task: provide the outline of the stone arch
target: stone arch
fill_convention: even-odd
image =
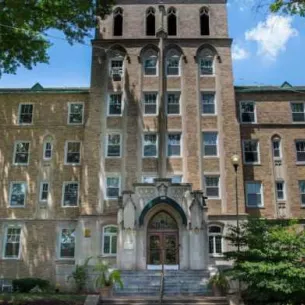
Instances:
[[[108,58],[118,57],[122,57],[124,58],[128,55],[127,51],[122,45],[118,44],[113,44],[106,52]]]
[[[217,50],[213,45],[208,44],[204,44],[202,45],[197,49],[196,56],[197,59],[204,54],[204,51],[209,51],[212,56],[213,54],[213,56],[218,58],[220,61],[220,56]]]
[[[139,54],[139,57],[142,58],[146,55],[147,52],[154,52],[158,55],[159,54],[159,50],[158,46],[157,46],[153,44],[149,44],[145,46],[141,49],[141,50]]]

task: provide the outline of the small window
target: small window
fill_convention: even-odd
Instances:
[[[146,51],[145,52],[143,56],[143,61],[144,75],[147,76],[156,76],[157,74],[157,73],[158,53],[155,50],[151,49]]]
[[[257,207],[262,207],[263,205],[262,185],[261,182],[247,182],[246,185],[246,194],[247,206],[250,207],[256,208]]]
[[[144,134],[143,141],[143,157],[157,157],[158,155],[158,143],[157,134]]]
[[[177,183],[178,184],[182,183],[183,177],[182,175],[176,175],[169,177],[171,178],[171,182],[173,183]]]
[[[23,207],[25,206],[26,198],[26,192],[27,186],[25,182],[12,182],[10,186],[10,196],[9,203],[10,207]]]
[[[146,35],[149,36],[155,36],[155,9],[150,7],[150,8],[147,9],[146,14]]]
[[[252,102],[241,102],[240,105],[240,110],[241,122],[244,123],[255,123],[256,121],[256,117],[255,112],[256,110],[255,103],[251,101]]]
[[[122,36],[123,34],[123,12],[122,8],[117,8],[114,10],[113,17],[114,26],[113,29],[113,36]]]
[[[305,162],[305,140],[297,140],[295,143],[296,147],[297,161],[298,162]]]
[[[180,74],[180,55],[177,51],[173,50],[171,51],[169,51],[166,60],[166,72],[168,76],[179,76]]]
[[[200,29],[201,35],[207,36],[210,35],[210,28],[209,21],[210,23],[209,16],[209,12],[208,8],[204,7],[200,9]]]
[[[32,124],[33,122],[33,104],[20,104],[19,107],[19,118],[18,123],[21,125],[25,125]]]
[[[109,97],[108,114],[108,115],[113,116],[120,116],[122,113],[122,94],[118,93],[120,94],[115,93],[117,94],[110,94]]]
[[[105,226],[103,230],[103,255],[111,256],[115,256],[117,253],[117,238],[118,230],[116,226]]]
[[[154,179],[156,179],[156,176],[142,176],[142,182],[145,183],[150,183],[150,184],[154,183]]]
[[[282,157],[281,154],[281,140],[280,138],[276,138],[272,140],[273,155],[274,159],[280,159]]]
[[[215,94],[213,93],[203,93],[201,94],[202,102],[202,113],[205,114],[214,114],[216,113],[215,108]]]
[[[108,134],[107,143],[107,157],[120,157],[121,155],[121,135],[119,134]]]
[[[202,76],[209,75],[213,75],[214,73],[214,54],[211,50],[207,49],[205,49],[201,51],[200,56],[200,62],[199,60],[200,66],[200,75]]]
[[[68,122],[69,124],[73,124],[77,125],[79,124],[83,124],[84,108],[84,104],[82,103],[69,103],[69,107]]]
[[[305,122],[305,120],[304,103],[291,103],[292,118],[293,122]]]
[[[276,181],[276,194],[277,200],[285,200],[285,186],[284,181]]]
[[[157,113],[157,93],[144,93],[144,114],[147,115],[156,115]]]
[[[209,156],[217,156],[218,154],[218,133],[216,132],[204,132],[203,135],[203,150],[204,156],[208,157]]]
[[[14,153],[14,164],[17,165],[28,165],[29,163],[29,156],[30,142],[26,142],[19,141],[15,142]]]
[[[206,196],[209,198],[207,199],[218,198],[220,197],[219,184],[219,176],[205,176],[205,186]]]
[[[222,254],[223,251],[222,246],[222,228],[218,226],[210,226],[209,229],[209,254],[217,256],[218,255]]]
[[[72,164],[76,165],[80,164],[81,152],[80,153],[81,146],[81,142],[72,141],[70,142],[66,142],[66,158],[65,163],[68,164]]]
[[[73,259],[75,255],[75,229],[63,229],[61,230],[60,239],[60,258]]]
[[[112,59],[110,62],[110,76],[112,77],[113,81],[120,81],[122,79],[123,73],[123,59]]]
[[[40,187],[40,192],[39,201],[42,202],[46,202],[48,201],[49,191],[49,183],[47,182],[41,182]]]
[[[63,193],[62,206],[65,207],[74,207],[78,206],[79,190],[79,186],[78,182],[65,182],[63,186]]]
[[[17,259],[20,257],[21,247],[21,228],[19,227],[11,227],[11,226],[6,228],[5,240],[4,257],[10,259]]]
[[[167,18],[167,22],[168,36],[176,36],[177,34],[177,22],[176,9],[174,8],[170,8],[168,9]]]
[[[168,115],[179,115],[180,113],[180,93],[176,92],[178,93],[169,92],[171,93],[167,93],[167,111]]]
[[[299,180],[299,188],[301,203],[302,206],[305,206],[305,180],[301,180],[300,182]]]
[[[110,177],[110,176],[106,178],[107,185],[106,186],[106,197],[109,199],[116,199],[119,197],[120,193],[120,178],[118,177]]]
[[[171,157],[180,157],[181,155],[181,133],[172,133],[168,135],[168,156]]]
[[[43,154],[43,159],[46,160],[51,160],[52,158],[53,145],[51,141],[46,141],[45,143],[44,141]]]
[[[260,162],[259,157],[259,144],[258,140],[244,140],[243,142],[243,146],[244,162],[247,164],[256,164]]]

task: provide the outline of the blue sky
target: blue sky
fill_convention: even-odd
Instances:
[[[304,57],[305,43],[305,18],[273,15],[263,12],[256,12],[252,6],[254,0],[229,0],[228,7],[230,37],[234,38],[233,51],[233,64],[235,85],[281,85],[285,80],[294,85],[305,85],[305,61]],[[31,87],[34,83],[39,82],[45,87],[89,86],[91,62],[91,47],[77,44],[71,46],[62,40],[52,39],[53,45],[49,51],[50,65],[41,64],[36,66],[33,70],[19,69],[16,75],[4,75],[0,80],[0,87]]]

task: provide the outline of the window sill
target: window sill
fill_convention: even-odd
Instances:
[[[107,114],[107,117],[112,118],[116,118],[121,117],[124,115],[120,114]]]
[[[6,257],[2,257],[0,260],[6,261],[10,260],[15,261],[21,261],[21,258],[20,257],[12,258]]]
[[[12,165],[17,167],[20,166],[27,166],[30,164],[28,163],[13,163]]]
[[[300,122],[296,122],[292,121],[292,125],[293,124],[299,125],[298,124],[300,125],[304,125],[305,123],[305,121]]]
[[[104,258],[116,258],[117,256],[117,254],[102,254],[100,255],[99,256],[99,257]]]
[[[79,208],[79,206],[78,205],[72,206],[65,206],[63,205],[60,207],[65,208]]]
[[[167,156],[168,159],[180,159],[183,157],[181,156]]]
[[[260,166],[263,164],[259,163],[248,163],[244,162],[243,164],[247,166]]]
[[[74,265],[75,263],[75,258],[57,258],[55,261],[55,263],[61,263]]]
[[[200,74],[200,76],[201,78],[206,77],[215,77],[215,74],[203,74],[205,75]]]
[[[35,125],[32,123],[18,123],[17,126],[22,126],[20,127],[25,126],[31,126]]]
[[[181,117],[181,116],[180,112],[179,114],[168,114],[167,112],[167,116],[172,118],[175,117],[173,118],[177,117]]]
[[[67,123],[68,126],[83,126],[84,125],[83,121],[82,123]]]
[[[219,156],[203,156],[204,159],[219,159]]]
[[[217,117],[217,114],[215,113],[210,113],[212,114],[206,113],[202,113],[201,116],[206,117]]]
[[[81,163],[66,163],[63,165],[68,166],[81,166]]]
[[[158,75],[145,75],[144,73],[144,77],[154,77],[155,78],[160,76]]]
[[[156,117],[159,115],[157,114],[144,114],[143,112],[143,116],[144,118],[146,117],[150,118],[148,117]]]
[[[243,125],[254,125],[259,123],[256,122],[244,122],[240,121],[240,124]]]
[[[212,200],[221,200],[221,197],[210,197],[206,196],[209,198],[206,199],[207,201]]]
[[[296,162],[296,165],[300,166],[304,166],[305,164],[305,162]]]
[[[8,206],[8,208],[16,209],[17,208],[25,208],[25,205],[21,206]]]
[[[109,159],[119,159],[123,157],[121,156],[107,156],[104,158]]]
[[[143,159],[157,159],[160,157],[156,156],[142,156]]]
[[[251,209],[265,209],[265,207],[263,206],[246,206],[246,208]]]
[[[209,254],[209,257],[214,258],[223,258],[226,257],[222,254]]]

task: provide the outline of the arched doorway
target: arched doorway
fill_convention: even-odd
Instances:
[[[148,247],[147,252],[147,262],[148,268],[157,269],[162,267],[162,265],[169,269],[174,268],[174,269],[178,268],[179,262],[179,234],[178,225],[175,219],[169,214],[165,211],[159,211],[151,218],[148,224],[147,231],[147,243]]]

